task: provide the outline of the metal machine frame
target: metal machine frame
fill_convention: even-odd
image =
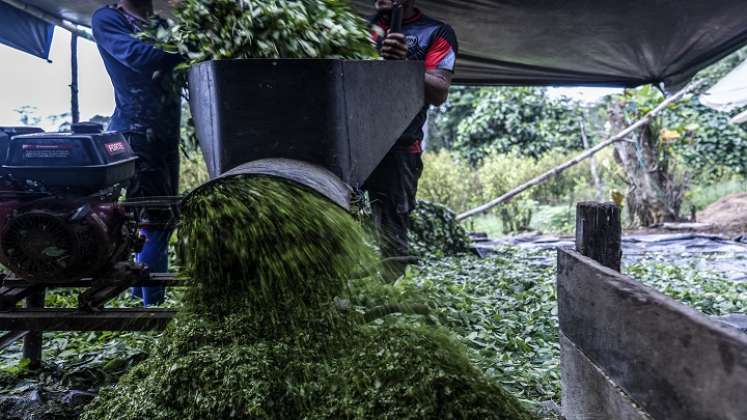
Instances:
[[[43,331],[162,331],[176,314],[176,310],[138,308],[116,309],[105,308],[107,303],[132,287],[173,287],[186,285],[187,280],[178,278],[174,273],[153,273],[133,262],[125,261],[116,264],[108,275],[96,278],[70,279],[51,279],[41,282],[27,281],[12,274],[0,275],[0,331],[7,331],[0,339],[0,351],[23,338],[23,357],[30,361],[30,368],[40,368],[42,359]],[[45,308],[46,290],[57,288],[82,289],[78,296],[78,308]],[[147,199],[133,200],[122,203],[125,207],[134,210],[145,208],[168,208],[172,214],[172,224],[178,215],[178,205],[183,197],[152,197]],[[25,300],[24,307],[19,306]]]

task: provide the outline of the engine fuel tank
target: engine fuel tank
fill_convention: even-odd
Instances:
[[[120,133],[103,133],[100,126],[87,124],[73,125],[73,131],[69,133],[40,133],[13,136],[8,143],[6,155],[1,167],[5,174],[22,183],[29,181],[39,183],[50,189],[78,189],[95,191],[128,181],[135,175],[135,162],[137,158],[126,139]]]

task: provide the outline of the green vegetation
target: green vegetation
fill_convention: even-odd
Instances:
[[[418,193],[420,199],[443,204],[457,212],[462,212],[491,200],[509,191],[513,188],[549,170],[574,156],[570,154],[558,152],[549,153],[537,160],[514,154],[502,154],[494,152],[486,156],[477,167],[473,167],[456,152],[442,149],[436,152],[429,152],[424,155],[424,170]],[[599,195],[593,186],[589,162],[585,162],[561,175],[544,185],[538,187],[502,206],[482,218],[467,221],[465,226],[469,229],[497,234],[539,229],[552,232],[568,232],[569,226],[565,209],[573,207],[577,201],[596,199]],[[620,187],[619,170],[613,162],[611,152],[603,152],[596,159],[598,173],[606,180],[604,198],[608,199],[610,191]]]
[[[686,166],[683,170],[704,181],[717,181],[732,174],[747,175],[747,132],[742,126],[731,124],[729,114],[710,109],[701,104],[697,95],[691,95],[684,100],[673,104],[653,125],[654,130],[661,135],[664,129],[668,135],[663,138],[659,147],[660,153],[671,153],[671,159],[677,159]],[[631,91],[624,99],[629,121],[649,111],[663,100],[664,96],[653,87],[644,87]]]
[[[555,290],[555,252],[534,252],[505,247],[495,256],[482,259],[464,256],[431,260],[411,272],[408,276],[386,290],[375,293],[367,292],[366,304],[383,304],[389,299],[406,302],[427,303],[439,323],[456,332],[460,341],[469,348],[470,359],[517,396],[535,402],[553,400],[559,403],[560,381],[557,306]],[[747,284],[733,282],[716,273],[705,272],[688,263],[676,267],[660,262],[662,256],[651,255],[651,259],[626,268],[626,273],[673,298],[711,315],[747,312]]]
[[[718,199],[717,192],[744,191],[747,163],[747,132],[744,127],[730,124],[728,114],[712,110],[700,104],[697,96],[747,58],[747,49],[743,49],[701,72],[695,79],[706,79],[704,86],[671,106],[650,124],[632,133],[627,143],[619,143],[596,158],[597,180],[592,177],[590,162],[586,162],[542,187],[537,187],[470,224],[485,226],[481,229],[509,233],[539,228],[565,232],[568,226],[564,209],[581,200],[608,200],[614,195],[617,201],[623,202],[632,225],[647,226],[670,221],[680,221],[690,216],[691,209],[701,210]],[[590,147],[638,119],[663,100],[663,95],[653,86],[627,90],[595,103],[582,103],[549,95],[547,89],[539,87],[456,87],[452,89],[448,102],[430,113],[428,146],[420,198],[441,203],[459,212],[486,202],[576,154],[584,148],[581,121]]]
[[[575,229],[576,209],[575,203],[556,205],[541,205],[536,202],[528,202],[531,213],[531,222],[523,229],[532,232],[539,232],[551,235],[572,235]],[[497,216],[498,211],[471,218],[463,223],[470,232],[486,233],[490,238],[499,238],[508,233],[516,233],[514,225],[505,223],[507,218],[509,223],[515,223],[515,219],[505,213]]]
[[[554,252],[530,252],[506,247],[496,255],[484,259],[462,256],[426,260],[393,286],[367,281],[352,281],[348,294],[354,311],[359,314],[371,308],[394,304],[405,309],[409,305],[428,305],[431,316],[388,315],[360,328],[384,332],[375,339],[398,340],[390,331],[403,331],[406,336],[412,328],[428,336],[430,330],[439,335],[444,327],[467,349],[466,355],[477,367],[518,397],[536,403],[551,399],[559,403],[559,363],[555,287]],[[115,381],[120,374],[143,360],[146,354],[163,352],[156,335],[135,333],[106,333],[74,334],[48,334],[44,355],[52,360],[42,373],[30,373],[18,364],[18,352],[6,352],[0,362],[2,394],[8,395],[28,386],[28,382],[18,382],[19,376],[59,384],[60,389],[71,384],[92,390]],[[625,268],[628,274],[672,297],[711,315],[747,312],[747,285],[730,281],[715,273],[705,272],[686,262],[675,267],[665,262],[675,260],[677,256],[652,256],[639,264]],[[106,391],[108,398],[117,398],[114,390],[135,389],[135,376],[130,376],[128,384]],[[62,297],[51,297],[59,305],[74,305],[74,300]],[[142,376],[150,369],[167,369],[150,364],[138,369]],[[196,346],[204,330],[196,330],[192,336]],[[415,360],[418,366],[432,362],[432,358],[424,356],[425,360]],[[417,346],[431,346],[433,342],[425,340]],[[409,376],[403,371],[391,370],[392,374]],[[399,360],[390,367],[396,370],[403,362]],[[375,388],[375,380],[362,387]],[[364,352],[372,352],[375,347],[366,346]],[[234,367],[237,359],[225,360]],[[432,349],[417,354],[427,356]],[[175,368],[184,369],[183,365],[170,365]],[[344,363],[357,363],[347,358]],[[171,333],[180,327],[175,324]],[[372,337],[366,332],[364,339]]]
[[[629,143],[621,143],[598,155],[595,162],[597,178],[592,177],[591,162],[585,162],[544,185],[536,187],[473,223],[493,232],[509,233],[541,228],[562,234],[569,229],[564,210],[583,200],[609,200],[614,195],[624,202],[631,225],[647,226],[689,218],[692,209],[701,210],[727,193],[745,191],[747,148],[747,131],[728,122],[729,115],[706,108],[699,103],[697,95],[693,94],[672,105],[650,124],[632,135]],[[459,213],[487,202],[576,155],[583,148],[579,120],[585,121],[589,144],[593,145],[644,115],[664,98],[655,88],[649,86],[627,91],[595,104],[585,104],[550,98],[543,88],[454,88],[448,104],[430,113],[430,148],[424,157],[425,167],[419,195],[421,199],[442,203]],[[718,66],[733,65],[735,59],[731,58]]]
[[[175,23],[168,28],[153,28],[143,36],[163,50],[183,54],[189,61],[182,66],[186,67],[195,63],[217,59],[250,58],[371,58],[374,54],[364,20],[351,12],[347,0],[305,0],[301,1],[283,0],[182,0],[175,10]]]
[[[104,389],[82,419],[118,418],[122,419],[327,418],[484,418],[519,420],[532,418],[519,403],[470,363],[463,347],[451,338],[449,331],[423,322],[401,323],[388,311],[360,305],[366,294],[348,292],[348,282],[374,266],[375,256],[360,225],[346,212],[315,193],[284,181],[262,177],[234,177],[199,188],[183,203],[181,227],[183,271],[192,281],[183,299],[183,309],[156,346],[150,357],[127,374],[115,387]],[[384,287],[376,276],[352,281],[352,289]],[[399,302],[391,301],[395,312],[411,312]],[[394,317],[396,322],[385,322],[382,318]]]
[[[627,274],[677,300],[699,310],[705,314],[718,316],[735,313],[747,313],[747,284],[728,280],[716,274],[702,271],[698,269],[692,264],[671,265],[658,261],[651,260],[644,263],[631,266],[627,268]]]
[[[470,163],[475,164],[492,152],[501,154],[516,153],[526,156],[537,158],[554,149],[577,150],[582,148],[579,119],[582,115],[573,102],[563,99],[552,99],[548,97],[545,88],[521,87],[501,89],[480,89],[475,96],[467,117],[458,123],[457,138],[454,149],[460,152]]]
[[[419,256],[443,256],[458,255],[468,251],[471,244],[466,231],[456,220],[456,216],[451,210],[444,206],[426,201],[418,201],[415,211],[411,215],[411,224],[409,233],[410,239],[411,254]]]

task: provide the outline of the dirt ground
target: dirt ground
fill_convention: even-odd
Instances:
[[[673,223],[667,223],[647,228],[626,229],[626,234],[650,234],[683,233],[715,234],[747,243],[747,192],[728,195],[697,214],[697,222]]]
[[[707,208],[698,214],[698,222],[710,225],[731,232],[739,232],[743,233],[747,232],[747,193],[737,193],[725,197]]]

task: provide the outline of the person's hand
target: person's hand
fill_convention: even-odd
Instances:
[[[381,52],[382,57],[387,60],[406,60],[408,55],[408,50],[406,42],[405,35],[400,33],[389,33],[382,43]]]

